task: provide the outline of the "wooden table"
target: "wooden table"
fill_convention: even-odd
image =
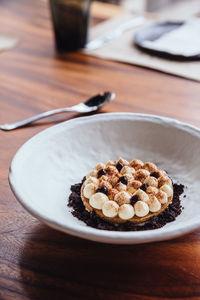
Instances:
[[[15,199],[9,188],[7,177],[10,162],[17,149],[26,141],[35,134],[48,127],[71,117],[71,115],[53,117],[26,128],[10,132],[0,132],[0,299],[43,299],[142,299],[200,299],[200,230],[172,241],[132,246],[123,246],[99,244],[70,236],[47,227],[27,213]],[[66,54],[61,57],[55,52],[47,2],[40,0],[0,0],[0,30],[17,34],[20,38],[20,44],[14,49],[0,54],[0,123],[21,119],[43,111],[77,103],[96,93],[107,90],[115,91],[117,99],[105,107],[104,112],[130,111],[165,115],[200,126],[200,84],[187,80],[138,67],[102,60],[77,53]],[[118,8],[114,10],[98,4],[93,11],[97,20],[119,13]]]

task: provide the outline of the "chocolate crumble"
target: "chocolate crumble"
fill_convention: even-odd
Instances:
[[[104,175],[106,174],[106,170],[102,169],[98,171],[97,176],[99,178]]]
[[[130,200],[130,204],[133,206],[136,202],[140,200],[139,196],[137,195],[136,195],[132,196],[132,198]]]
[[[116,166],[117,170],[120,172],[124,165],[125,164],[123,164],[120,162],[118,162]]]
[[[142,186],[140,188],[141,190],[146,191],[146,190],[148,186],[148,184],[142,184]]]
[[[126,185],[128,184],[128,180],[126,176],[121,176],[118,181]]]
[[[100,187],[96,190],[96,194],[98,192],[104,193],[106,196],[108,193],[108,189],[104,186]]]
[[[159,174],[157,172],[153,172],[149,174],[151,175],[150,176],[157,178],[159,178]]]
[[[69,199],[68,206],[73,208],[72,214],[80,220],[89,226],[102,230],[119,231],[135,231],[150,230],[160,228],[167,224],[167,223],[171,222],[175,220],[177,216],[181,214],[183,208],[180,202],[180,196],[184,191],[184,185],[180,184],[173,183],[174,193],[173,199],[171,204],[169,205],[167,209],[157,216],[152,217],[146,224],[138,226],[128,221],[124,223],[118,224],[113,224],[109,222],[98,217],[94,212],[90,213],[91,212],[86,211],[81,199],[81,187],[85,179],[85,177],[82,182],[71,186],[71,193]]]

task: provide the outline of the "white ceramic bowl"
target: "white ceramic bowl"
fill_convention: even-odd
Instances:
[[[25,143],[16,154],[11,164],[9,178],[11,188],[19,202],[34,216],[51,227],[76,236],[100,242],[123,244],[129,244],[144,243],[169,239],[177,237],[192,231],[200,227],[200,168],[199,164],[200,150],[200,130],[172,119],[150,115],[126,113],[109,113],[74,119],[52,127],[38,134]],[[136,157],[142,160],[154,162],[167,171],[174,181],[186,184],[186,198],[182,198],[183,212],[174,222],[169,223],[160,229],[136,232],[118,232],[95,229],[87,226],[72,215],[71,210],[67,205],[71,185],[80,182],[84,175],[99,161],[104,162],[117,159],[120,155],[128,160]]]

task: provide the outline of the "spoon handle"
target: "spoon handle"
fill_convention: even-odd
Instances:
[[[75,107],[71,106],[73,107],[65,108],[61,108],[48,111],[41,113],[26,119],[11,123],[7,123],[7,124],[0,125],[0,129],[7,131],[15,129],[26,125],[36,121],[40,119],[44,118],[60,113],[62,113],[70,111],[77,111]]]

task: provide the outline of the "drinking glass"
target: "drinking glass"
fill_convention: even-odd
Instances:
[[[89,24],[90,14],[90,8],[91,0],[50,0],[50,3],[52,18],[56,44],[58,50],[63,51],[77,50],[78,49],[83,48],[87,41],[87,37]]]

